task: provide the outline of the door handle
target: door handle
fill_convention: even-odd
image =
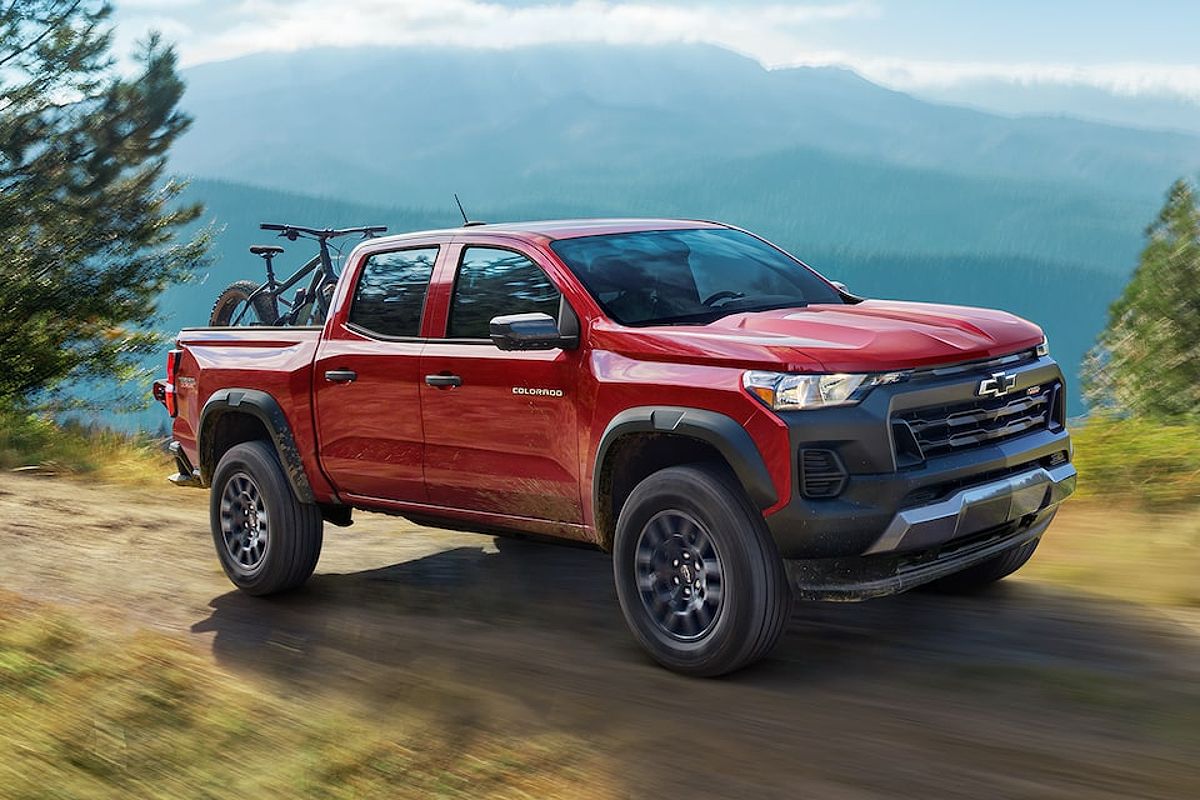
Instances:
[[[350,383],[357,379],[357,374],[354,370],[339,369],[337,370],[327,370],[324,374],[325,379],[330,382],[339,383]]]
[[[425,376],[425,383],[432,387],[444,388],[462,386],[462,380],[460,376],[451,374],[434,374]]]

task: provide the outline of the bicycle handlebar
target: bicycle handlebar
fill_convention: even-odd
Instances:
[[[367,226],[338,229],[325,228],[319,229],[293,225],[282,224],[262,223],[259,229],[270,231],[279,231],[281,236],[285,236],[294,241],[299,234],[307,234],[322,240],[358,233],[368,236],[387,232],[387,226]]]

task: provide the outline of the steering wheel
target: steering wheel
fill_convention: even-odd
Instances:
[[[723,300],[736,299],[744,297],[744,293],[730,290],[722,290],[711,295],[702,301],[702,305],[709,307]]]

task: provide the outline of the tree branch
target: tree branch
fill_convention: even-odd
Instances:
[[[72,16],[84,0],[76,0],[73,4],[56,19],[48,23],[45,29],[40,34],[20,48],[0,59],[0,67],[36,47],[58,28],[64,22]]]

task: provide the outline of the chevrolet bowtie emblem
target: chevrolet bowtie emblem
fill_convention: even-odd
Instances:
[[[1014,388],[1017,378],[1016,374],[1011,374],[1001,372],[992,374],[989,378],[981,380],[976,393],[980,396],[1000,397],[1006,394]]]

